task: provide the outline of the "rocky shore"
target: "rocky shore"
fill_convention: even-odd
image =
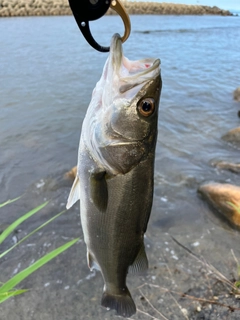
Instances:
[[[47,16],[56,15],[68,15],[72,14],[69,5],[68,0],[0,0],[0,17],[23,16],[40,16],[49,15]],[[168,3],[146,2],[132,2],[124,1],[125,7],[129,14],[145,14],[168,15],[216,15],[229,16],[233,14],[227,10],[223,10],[215,6],[213,7],[197,5],[192,5],[176,4]],[[109,9],[108,14],[115,14],[115,11]]]
[[[229,11],[223,10],[215,6],[214,7],[199,5],[191,5],[179,4],[169,3],[161,2],[163,3],[155,2],[144,2],[124,1],[124,5],[126,9],[129,14],[144,14],[167,15],[215,15],[230,16],[233,14]],[[114,10],[109,10],[109,14],[114,14]]]
[[[217,212],[229,222],[231,226],[240,230],[240,187],[229,183],[209,182],[210,183],[205,183],[199,186],[198,191],[202,196],[210,205],[212,207],[217,210]],[[240,127],[232,129],[222,136],[222,140],[226,141],[229,145],[235,148],[240,149]],[[211,165],[215,167],[220,170],[227,170],[233,173],[238,174],[240,173],[240,163],[233,163],[226,161],[220,160],[212,161]],[[233,96],[234,100],[240,102],[240,86],[234,91]]]

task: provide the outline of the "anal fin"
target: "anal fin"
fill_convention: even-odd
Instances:
[[[100,268],[98,264],[94,259],[89,251],[87,251],[87,256],[88,266],[91,271],[94,270],[92,269],[99,270],[100,272]]]
[[[137,273],[145,271],[148,269],[148,261],[145,250],[144,242],[143,242],[138,254],[133,264],[130,266],[129,267],[128,271],[131,273]]]
[[[75,179],[70,192],[67,203],[66,208],[68,209],[72,207],[75,203],[76,202],[80,199],[80,183],[78,175],[76,175]]]

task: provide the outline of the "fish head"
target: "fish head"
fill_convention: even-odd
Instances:
[[[160,59],[149,58],[135,61],[131,61],[124,56],[122,46],[122,42],[119,35],[115,34],[112,39],[110,49],[110,53],[105,65],[102,76],[93,93],[92,100],[90,104],[91,110],[89,114],[88,129],[91,142],[90,150],[94,158],[108,171],[115,174],[128,172],[143,159],[155,151],[155,147],[157,134],[158,110],[162,83],[160,73]]]

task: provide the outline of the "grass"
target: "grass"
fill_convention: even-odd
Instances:
[[[239,207],[231,202],[227,202],[227,204],[228,204],[240,213],[240,207]]]
[[[34,263],[25,269],[15,275],[6,282],[1,285],[0,290],[0,303],[1,303],[14,296],[22,294],[28,291],[28,289],[23,289],[19,290],[15,288],[19,283],[29,276],[38,269],[57,256],[61,253],[65,251],[79,240],[78,238],[68,242],[47,254],[39,259]],[[0,244],[2,244],[11,233],[23,222],[30,218],[37,213],[47,205],[48,201],[44,203],[24,214],[19,218],[9,225],[0,235]],[[64,213],[66,211],[62,211],[32,231],[22,239],[11,247],[4,251],[0,253],[0,259],[2,258],[17,246],[19,245],[28,238],[35,233],[54,220]],[[20,197],[1,203],[0,205],[0,209],[18,200]]]

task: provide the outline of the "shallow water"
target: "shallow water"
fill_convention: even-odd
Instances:
[[[211,160],[239,161],[239,150],[221,140],[221,136],[231,129],[239,125],[237,114],[239,106],[233,99],[232,93],[239,85],[240,45],[240,17],[198,16],[132,16],[132,34],[124,46],[124,54],[132,60],[149,56],[161,58],[163,84],[159,117],[159,131],[156,155],[155,178],[155,193],[152,213],[147,234],[148,253],[151,266],[162,264],[161,259],[166,260],[171,264],[177,263],[183,254],[169,249],[169,234],[179,238],[186,246],[198,242],[197,249],[214,263],[222,264],[221,258],[228,255],[231,247],[240,258],[239,235],[227,227],[199,198],[196,191],[198,186],[205,181],[229,182],[240,186],[238,175],[212,168]],[[20,214],[47,199],[53,199],[49,209],[23,226],[22,235],[64,207],[71,183],[62,180],[63,174],[76,164],[81,124],[90,99],[92,90],[100,76],[107,55],[99,53],[89,47],[79,32],[73,17],[29,17],[0,19],[0,41],[1,45],[0,66],[0,203],[25,193],[21,200],[1,211],[1,223],[8,224]],[[108,319],[109,315],[99,307],[102,285],[101,276],[89,273],[85,259],[85,244],[81,243],[69,250],[64,257],[60,257],[40,271],[37,276],[24,283],[26,287],[37,288],[28,295],[8,302],[1,307],[6,319]],[[44,230],[42,234],[36,235],[28,244],[12,254],[1,263],[2,282],[10,277],[20,262],[19,270],[30,263],[35,255],[39,256],[61,244],[64,240],[82,236],[78,213],[78,204],[72,210]],[[95,38],[103,45],[108,45],[112,34],[109,29],[122,34],[123,30],[120,18],[109,16],[91,24]],[[135,287],[149,280],[149,275],[155,276],[151,267],[148,275],[130,280],[131,286]],[[26,302],[30,304],[26,311],[23,307]],[[14,309],[20,310],[17,316]]]

